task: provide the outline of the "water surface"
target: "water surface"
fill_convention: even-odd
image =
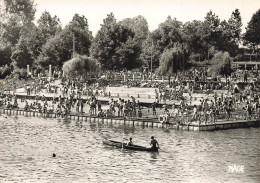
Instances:
[[[157,128],[125,127],[118,125],[109,125],[58,119],[31,118],[7,116],[9,117],[0,116],[0,182],[112,182],[206,182],[259,182],[260,178],[259,173],[259,128],[238,129],[210,132],[196,132],[180,131]],[[150,138],[151,134],[160,142],[160,153],[140,152],[130,151],[107,147],[102,144],[102,136],[110,137],[116,140],[122,140],[131,136],[135,144],[149,146]],[[230,165],[238,165],[244,167],[244,172],[234,172],[232,173],[228,170]],[[54,152],[56,154],[56,158],[51,157]]]

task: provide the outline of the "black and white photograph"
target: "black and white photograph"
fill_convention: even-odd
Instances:
[[[0,0],[0,183],[180,183],[260,183],[260,0]]]

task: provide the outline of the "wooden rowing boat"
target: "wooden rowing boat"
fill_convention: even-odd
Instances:
[[[118,141],[109,140],[105,139],[107,140],[103,140],[103,144],[110,146],[117,147],[117,148],[121,148],[130,150],[141,151],[156,152],[158,152],[158,148],[149,148],[141,146],[136,145],[130,146],[127,145],[127,143],[118,142]]]

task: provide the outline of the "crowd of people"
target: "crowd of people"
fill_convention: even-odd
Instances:
[[[214,123],[220,118],[227,120],[236,119],[238,115],[237,112],[242,113],[244,119],[249,119],[253,117],[259,117],[259,105],[260,101],[259,88],[254,82],[247,83],[253,80],[252,73],[244,71],[237,71],[224,79],[218,76],[214,78],[209,78],[207,72],[204,70],[193,69],[185,73],[178,73],[177,75],[165,78],[166,82],[154,81],[145,80],[150,84],[144,87],[156,87],[154,94],[155,100],[148,109],[148,113],[155,117],[159,116],[158,110],[163,114],[177,119],[182,122],[186,121],[203,121],[206,123]],[[28,84],[24,83],[23,87],[26,92],[27,96],[35,96],[35,100],[21,99],[21,103],[24,103],[24,110],[29,110],[38,111],[44,113],[55,113],[58,115],[65,115],[71,112],[79,114],[85,113],[91,115],[103,117],[117,116],[122,117],[143,117],[143,105],[132,96],[128,98],[117,97],[113,98],[110,92],[106,92],[106,86],[97,80],[91,81],[83,81],[79,78],[75,79],[63,79],[61,77],[61,73],[57,72],[56,77],[62,79],[62,82],[61,85],[56,85],[51,81],[41,76],[38,77]],[[17,101],[17,97],[14,93],[2,91],[0,105],[4,105],[8,108],[16,108],[20,107]],[[140,83],[144,81],[136,81],[129,79],[131,75],[138,75],[138,73],[129,73],[121,72],[119,76],[129,78],[120,84],[128,82]],[[180,101],[180,105],[173,104],[167,105],[162,109],[160,104],[175,100]],[[208,94],[194,104],[196,100],[193,96],[194,93]],[[100,103],[99,96],[108,97],[109,99],[108,105]],[[45,97],[43,93],[53,93],[55,97]],[[109,73],[109,78],[116,78],[115,73]],[[10,83],[14,86],[15,84],[7,80],[6,83]],[[13,86],[13,91],[18,88]],[[220,93],[216,91],[227,91]],[[237,83],[241,80],[242,84]],[[189,95],[184,96],[185,92]],[[187,120],[182,119],[187,117]]]

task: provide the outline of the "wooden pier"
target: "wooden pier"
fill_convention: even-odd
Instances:
[[[160,122],[157,118],[135,118],[113,117],[101,117],[85,115],[69,114],[62,117],[73,120],[104,124],[119,125],[135,126],[164,128],[189,131],[211,131],[228,129],[241,128],[259,127],[260,122],[260,118],[256,119],[249,120],[217,121],[216,123],[204,124],[193,123],[185,124],[178,124],[177,122],[171,121],[171,119],[169,123],[164,123]],[[15,116],[33,117],[54,118],[62,118],[61,116],[57,116],[57,114],[53,113],[42,113],[35,111],[30,111],[10,109],[6,109],[2,108],[0,111],[0,115]]]
[[[179,125],[177,124],[171,125],[167,128],[177,129],[179,130],[194,131],[209,131],[222,130],[229,129],[242,128],[259,127],[260,121],[260,119],[254,119],[250,120],[243,120],[219,121],[215,123],[205,124],[194,124],[182,125],[184,124]]]

